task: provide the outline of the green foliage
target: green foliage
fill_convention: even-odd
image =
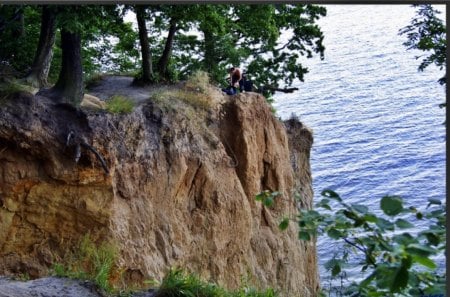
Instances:
[[[308,58],[318,53],[323,58],[322,32],[315,22],[320,17],[325,15],[325,8],[314,5],[269,4],[261,5],[190,4],[192,5],[149,5],[146,11],[149,34],[150,49],[153,59],[153,65],[157,66],[164,52],[170,55],[163,74],[156,71],[162,77],[154,77],[155,81],[175,81],[186,78],[199,70],[207,71],[214,84],[225,84],[226,70],[230,65],[239,66],[249,72],[256,87],[276,87],[281,83],[289,85],[296,79],[303,80],[303,76],[308,70],[302,66],[302,56]],[[137,72],[140,57],[138,35],[132,24],[124,22],[124,16],[131,6],[125,5],[83,5],[61,6],[54,6],[57,18],[57,31],[53,58],[48,79],[52,84],[57,80],[61,65],[60,33],[61,29],[80,33],[82,38],[82,61],[84,76],[88,77],[97,72]],[[32,5],[9,5],[0,7],[0,38],[2,42],[0,49],[0,62],[13,67],[22,75],[26,73],[32,63],[33,55],[36,49],[39,35],[41,7]],[[176,28],[173,42],[168,42],[168,28]],[[282,32],[287,32],[288,39],[280,39]],[[20,15],[24,15],[23,22],[17,20]],[[170,50],[165,51],[167,45],[173,45]],[[196,30],[203,34],[190,34]],[[266,97],[271,94],[266,90]]]
[[[323,213],[316,210],[301,210],[297,220],[300,228],[299,238],[303,240],[309,240],[319,235],[326,235],[332,240],[343,243],[342,253],[328,261],[325,266],[331,273],[332,277],[336,277],[343,273],[349,260],[349,254],[356,253],[355,258],[361,255],[363,259],[360,265],[362,271],[369,274],[360,284],[352,283],[347,289],[345,294],[351,296],[390,296],[394,294],[402,294],[408,296],[441,293],[445,292],[445,273],[437,270],[437,266],[433,258],[437,256],[442,256],[446,248],[445,229],[446,216],[445,207],[439,200],[430,200],[426,209],[420,211],[414,207],[405,207],[401,198],[397,196],[384,196],[380,202],[380,207],[384,214],[377,214],[369,210],[366,206],[357,204],[348,204],[335,192],[331,190],[326,190],[322,192],[323,199],[317,203],[316,208],[323,208]],[[414,231],[414,224],[416,220],[426,223],[427,228],[422,231]]]
[[[171,269],[164,278],[160,286],[156,292],[155,297],[274,297],[278,296],[274,289],[267,289],[264,291],[259,291],[253,288],[247,287],[242,287],[236,291],[227,291],[216,284],[209,282],[205,282],[193,274],[189,274],[179,269]]]
[[[185,273],[181,270],[177,269],[171,269],[167,274],[162,281],[161,285],[156,293],[156,297],[191,297],[198,296],[198,297],[205,296],[203,297],[225,296],[224,290],[214,284],[208,283],[203,282],[197,277],[192,274]]]
[[[110,243],[103,243],[98,246],[92,241],[89,235],[85,235],[81,240],[75,249],[66,255],[62,263],[55,263],[53,266],[53,272],[55,276],[89,280],[94,282],[98,287],[109,293],[113,292],[115,289],[111,281],[117,269],[116,263],[117,259],[117,251],[114,245]]]
[[[22,84],[19,83],[15,80],[14,80],[6,82],[0,83],[0,101],[3,101],[13,97],[16,94],[20,92],[32,92],[33,88],[29,86]]]
[[[40,30],[40,8],[36,6],[20,5],[0,5],[0,26],[3,21],[5,26],[0,31],[0,39],[1,43],[0,50],[0,64],[4,63],[11,66],[22,75],[25,75],[33,61],[33,54],[35,50],[39,36]]]
[[[257,201],[261,201],[266,207],[271,207],[274,203],[276,197],[280,195],[280,193],[278,192],[272,192],[268,190],[266,190],[257,194],[256,194],[255,198]],[[282,222],[283,227],[285,223]]]
[[[106,110],[111,113],[118,114],[122,114],[131,113],[135,105],[133,101],[130,99],[124,96],[118,95],[113,95],[106,103]]]
[[[417,9],[416,15],[411,22],[411,24],[400,30],[399,34],[406,34],[408,40],[403,44],[409,49],[417,49],[431,54],[423,58],[419,66],[419,71],[423,71],[427,67],[433,63],[441,69],[443,69],[446,65],[446,27],[444,21],[436,16],[441,13],[434,9],[431,4],[423,4],[419,5],[414,5]],[[445,76],[438,80],[441,84],[445,84],[446,80]],[[423,56],[417,56],[417,60]]]

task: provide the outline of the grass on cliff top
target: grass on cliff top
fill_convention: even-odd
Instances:
[[[111,113],[118,114],[131,113],[135,105],[133,101],[130,99],[124,96],[118,95],[113,95],[106,103],[106,110]]]
[[[212,91],[209,82],[209,77],[207,73],[202,71],[198,71],[191,75],[185,83],[183,88],[174,90],[168,90],[157,92],[152,95],[151,100],[158,104],[159,106],[167,108],[176,109],[183,107],[183,105],[192,107],[197,110],[208,110],[212,105]]]
[[[15,80],[11,80],[13,81],[1,82],[0,83],[0,101],[8,99],[20,92],[27,92],[32,93],[33,89],[32,87],[25,85],[20,83]]]

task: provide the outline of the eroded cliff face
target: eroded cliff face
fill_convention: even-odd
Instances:
[[[79,111],[66,105],[55,105],[43,97],[22,94],[0,103],[0,274],[27,272],[32,278],[44,275],[51,264],[63,256],[65,250],[87,233],[96,240],[113,240],[120,250],[120,262],[130,282],[150,278],[161,279],[170,267],[181,267],[198,274],[204,279],[215,281],[231,289],[239,287],[243,278],[260,287],[274,287],[287,296],[315,296],[318,288],[315,244],[298,241],[296,224],[291,224],[287,231],[279,231],[278,224],[283,217],[296,214],[298,207],[310,207],[312,200],[309,154],[312,143],[312,133],[299,122],[290,121],[285,124],[274,117],[262,96],[253,92],[232,96],[216,95],[210,109],[201,117],[180,108],[161,107],[150,101],[140,105],[130,114],[122,115]],[[255,200],[254,195],[264,190],[282,192],[270,209]],[[105,169],[88,146],[95,149],[105,160]],[[301,201],[294,201],[294,192],[300,193]],[[78,149],[81,154],[77,164],[74,160]]]

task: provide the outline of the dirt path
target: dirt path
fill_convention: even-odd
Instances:
[[[141,103],[146,101],[151,97],[153,93],[170,89],[177,87],[174,85],[153,85],[141,87],[132,85],[133,77],[108,75],[109,76],[104,76],[101,80],[92,87],[87,90],[87,93],[97,97],[103,100],[108,100],[111,96],[116,95],[121,95],[133,100],[137,103]]]

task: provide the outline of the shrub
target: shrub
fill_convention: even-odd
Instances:
[[[132,100],[124,96],[118,95],[113,95],[106,103],[106,110],[111,113],[118,114],[128,113],[132,112],[133,109],[135,104]]]

